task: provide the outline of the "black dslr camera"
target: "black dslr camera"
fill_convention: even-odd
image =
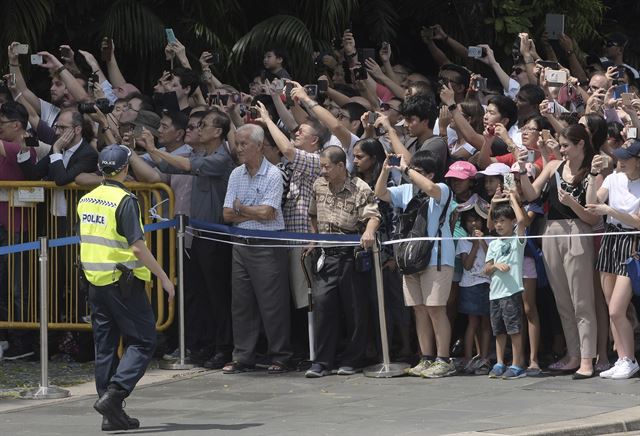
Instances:
[[[105,98],[99,98],[93,103],[90,102],[86,103],[78,103],[77,109],[81,114],[85,114],[96,113],[96,106],[102,113],[107,114],[113,112],[114,106],[110,104],[109,100]]]

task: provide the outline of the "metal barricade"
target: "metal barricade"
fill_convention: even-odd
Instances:
[[[8,218],[6,223],[0,221],[0,245],[13,245],[35,240],[44,235],[52,242],[49,249],[48,282],[49,295],[48,328],[62,330],[91,330],[87,297],[87,286],[82,283],[79,258],[79,244],[72,238],[78,234],[77,204],[80,198],[93,188],[74,184],[59,187],[52,182],[34,181],[0,181],[0,219]],[[38,253],[33,251],[8,254],[0,263],[0,329],[39,329],[38,300]],[[138,198],[143,224],[147,225],[154,221],[148,211],[154,207],[155,214],[172,219],[174,212],[174,198],[172,190],[164,183],[148,183],[128,182],[124,185]],[[176,275],[176,233],[174,227],[166,230],[145,233],[146,244],[173,281]],[[174,303],[168,305],[160,282],[155,280],[146,284],[146,290],[157,316],[156,329],[162,331],[169,327],[174,319]]]

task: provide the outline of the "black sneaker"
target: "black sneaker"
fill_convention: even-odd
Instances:
[[[109,421],[115,430],[129,430],[129,418],[124,411],[122,403],[127,394],[124,390],[109,388],[106,393],[101,396],[94,404],[94,409]]]
[[[211,358],[204,362],[202,366],[208,369],[222,369],[231,359],[231,355],[227,353],[219,352],[214,354]]]

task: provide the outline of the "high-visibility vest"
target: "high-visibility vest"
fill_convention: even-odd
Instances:
[[[131,194],[120,187],[108,184],[103,184],[82,197],[79,202],[77,209],[80,225],[80,258],[86,278],[92,284],[96,286],[104,286],[117,282],[122,272],[116,268],[116,264],[121,264],[133,270],[135,277],[148,282],[151,278],[151,272],[135,256],[126,238],[117,232],[116,210],[123,199]],[[140,225],[142,228],[142,221],[140,217]]]

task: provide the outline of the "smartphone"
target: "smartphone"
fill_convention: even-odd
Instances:
[[[211,51],[211,56],[206,62],[211,65],[218,65],[220,62],[220,54],[216,52]]]
[[[105,37],[104,37],[102,41],[101,50],[101,55],[102,61],[107,62],[111,61],[113,52],[113,42],[111,38]]]
[[[241,104],[242,100],[242,96],[238,93],[234,93],[233,95],[232,93],[232,100],[234,104]]]
[[[249,115],[250,119],[254,120],[258,118],[259,118],[259,114],[257,108],[251,107],[249,110]]]
[[[274,79],[273,83],[276,90],[280,92],[284,89],[285,85],[284,80],[282,79]]]
[[[627,139],[637,139],[637,128],[635,127],[629,127],[628,126],[626,135]]]
[[[16,86],[16,78],[15,73],[9,73],[8,75],[7,86],[11,88]]]
[[[477,91],[483,91],[487,90],[487,78],[481,77],[477,78],[475,78],[473,82],[473,88]]]
[[[293,88],[293,84],[289,82],[285,83],[284,91],[286,102],[284,103],[288,106],[293,106],[293,98],[292,100],[291,92]]]
[[[59,52],[60,50],[60,56],[64,58],[71,59],[73,55],[72,56],[72,51],[70,48],[66,47],[60,47]]]
[[[527,162],[530,163],[534,163],[535,161],[535,151],[533,150],[527,150]]]
[[[42,65],[43,63],[43,59],[42,55],[36,54],[32,54],[30,58],[31,64],[34,65]]]
[[[175,43],[178,41],[176,37],[172,28],[165,28],[165,32],[167,41],[168,44]]]
[[[25,146],[28,147],[37,147],[39,146],[39,142],[37,138],[32,136],[29,136],[24,138]]]
[[[626,93],[622,93],[621,96],[622,101],[625,106],[631,106],[632,102],[632,101],[635,97],[636,96],[632,93],[630,93],[624,92]]]
[[[209,107],[216,105],[219,105],[220,102],[219,97],[218,95],[213,93],[209,93],[207,97],[207,103]]]
[[[336,50],[338,51],[342,49],[343,48],[342,37],[337,37],[332,39],[332,47]]]
[[[342,66],[345,82],[347,84],[353,84],[353,79],[352,70],[351,70],[348,62],[347,61],[343,61]]]
[[[28,54],[29,50],[29,45],[27,44],[18,44],[13,48],[13,52],[17,55],[23,55]]]
[[[226,106],[228,103],[230,95],[228,94],[219,94],[218,97],[220,101],[220,103],[224,106]]]
[[[510,173],[505,173],[503,176],[503,192],[507,193],[508,192],[516,188],[515,182],[515,178],[513,173],[509,172]]]
[[[478,46],[469,46],[468,49],[468,57],[471,58],[481,58],[485,56],[487,51],[483,48]]]
[[[362,80],[366,80],[368,79],[368,75],[367,71],[365,67],[361,65],[361,66],[354,69],[354,79],[357,81]]]
[[[368,114],[368,123],[371,125],[373,125],[378,117],[378,113],[374,112],[375,111],[370,111]]]
[[[621,98],[623,94],[625,94],[629,93],[629,88],[628,84],[620,84],[622,85],[617,85],[614,89],[613,98],[615,99],[619,99]]]
[[[142,126],[135,126],[132,132],[132,138],[137,139],[141,137],[142,136],[143,130]]]
[[[375,60],[376,51],[372,48],[360,48],[362,49],[358,49],[358,59],[363,65],[365,59],[369,59],[370,58]]]
[[[400,166],[400,160],[401,160],[399,155],[391,154],[393,155],[389,155],[388,160],[389,166],[398,167]]]
[[[312,98],[316,98],[318,93],[318,86],[314,84],[310,85],[306,85],[305,84],[304,89],[308,96]]]
[[[564,26],[565,18],[564,14],[546,14],[545,23],[545,30],[550,40],[558,40],[564,32]]]
[[[567,79],[567,75],[566,71],[560,70],[545,70],[545,79],[550,86],[560,86],[566,83]]]
[[[625,67],[624,65],[618,65],[616,69],[616,74],[615,78],[617,79],[621,79],[624,77]]]
[[[554,138],[552,138],[550,130],[546,129],[542,129],[541,131],[541,135],[544,142],[545,140],[545,142]]]
[[[429,39],[433,39],[435,36],[435,29],[429,26],[424,26],[421,28],[425,31],[426,35]]]
[[[554,103],[553,101],[548,103],[548,112],[552,114],[556,113],[555,112],[555,101]]]
[[[318,94],[323,94],[327,92],[328,90],[328,81],[326,80],[318,80],[317,83]]]
[[[558,62],[554,61],[543,60],[539,60],[535,62],[541,66],[545,68],[549,68],[555,70],[556,70],[560,69],[560,65]]]

